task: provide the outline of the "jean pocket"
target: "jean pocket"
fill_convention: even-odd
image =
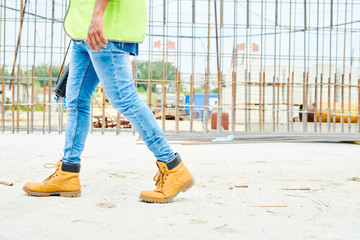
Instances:
[[[117,51],[127,53],[129,52],[124,49],[125,44],[122,42],[112,42],[111,41],[112,45],[111,49]]]
[[[115,47],[121,49],[122,51],[124,43],[122,42],[112,42]]]

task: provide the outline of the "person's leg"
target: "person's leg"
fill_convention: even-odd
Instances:
[[[174,159],[175,155],[166,140],[163,133],[158,124],[152,112],[149,108],[140,98],[137,93],[132,75],[131,63],[129,54],[116,46],[120,43],[109,42],[103,52],[93,52],[88,45],[87,47],[96,72],[103,86],[110,103],[117,111],[128,119],[135,128],[146,144],[148,148],[152,151],[158,161],[167,162]]]
[[[84,46],[84,41],[75,41],[70,62],[70,68],[66,91],[67,109],[68,114],[67,117],[67,122],[65,136],[65,141],[64,154],[62,158],[63,165],[65,164],[80,165],[80,157],[83,151],[90,125],[90,108],[93,94],[99,82],[99,81],[88,53]]]
[[[89,55],[84,47],[84,43],[80,41],[74,41],[70,63],[70,69],[66,92],[68,117],[65,136],[65,142],[64,155],[61,160],[55,165],[56,171],[44,181],[40,183],[29,182],[25,184],[23,190],[31,195],[40,196],[60,195],[66,197],[73,197],[80,196],[81,192],[81,186],[79,178],[80,164],[80,156],[84,148],[85,141],[88,133],[90,121],[90,111],[91,99],[94,91],[99,82],[90,59]]]
[[[142,191],[139,196],[143,201],[152,202],[169,202],[181,192],[184,192],[194,185],[194,181],[190,172],[183,163],[179,154],[173,152],[166,140],[153,114],[146,104],[140,99],[137,93],[132,76],[131,65],[129,54],[119,48],[119,43],[109,42],[103,52],[93,52],[87,44],[88,51],[96,72],[103,85],[108,98],[112,106],[127,118],[134,126],[140,135],[157,159],[157,166],[159,169],[156,175],[156,190]]]

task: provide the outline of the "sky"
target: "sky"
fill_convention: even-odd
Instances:
[[[291,65],[307,67],[316,64],[328,64],[331,58],[332,64],[338,64],[340,68],[345,60],[346,65],[359,66],[360,52],[360,16],[356,13],[360,12],[360,0],[307,0],[306,11],[304,1],[296,0],[256,0],[247,2],[246,0],[217,0],[218,37],[221,70],[225,72],[231,70],[231,58],[233,49],[237,44],[246,43],[254,43],[260,46],[259,52],[255,52],[251,64],[276,65],[288,65],[289,52],[292,58]],[[140,45],[140,55],[137,60],[148,60],[152,43],[158,40],[163,40],[163,32],[167,36],[167,40],[175,42],[178,53],[176,65],[182,73],[191,73],[193,68],[195,73],[204,73],[207,66],[208,26],[208,0],[195,0],[195,9],[192,9],[193,0],[165,0],[166,4],[165,10],[166,24],[163,24],[164,12],[163,0],[147,0],[149,25],[144,43]],[[69,39],[65,37],[61,22],[66,12],[65,0],[54,0],[54,14],[55,20],[52,28],[51,20],[52,12],[52,0],[28,0],[21,38],[21,53],[16,61],[23,66],[30,66],[34,64],[48,64],[59,65],[61,61]],[[13,67],[14,53],[19,31],[20,5],[21,0],[0,0],[0,34],[0,65],[6,64],[7,68]],[[217,74],[215,18],[214,0],[210,0],[210,73]],[[196,56],[192,57],[192,47],[195,51]],[[191,23],[195,15],[195,24]],[[306,31],[305,28],[305,11],[306,13]],[[196,31],[192,33],[192,25]],[[219,24],[223,18],[223,25]]]

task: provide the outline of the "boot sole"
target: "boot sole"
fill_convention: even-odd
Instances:
[[[157,203],[167,203],[171,201],[173,199],[181,192],[185,192],[193,186],[194,186],[195,182],[195,181],[193,178],[190,180],[174,194],[170,197],[165,199],[147,198],[142,196],[139,196],[140,199],[146,202]]]
[[[79,197],[81,194],[81,190],[75,191],[67,191],[49,192],[45,193],[41,192],[36,192],[26,189],[28,188],[23,187],[23,191],[24,191],[30,195],[34,196],[45,197],[52,196],[69,197]]]

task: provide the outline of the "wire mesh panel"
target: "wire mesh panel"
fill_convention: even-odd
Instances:
[[[151,109],[163,130],[168,133],[280,133],[284,132],[297,133],[356,133],[360,131],[360,83],[360,20],[358,15],[360,2],[352,0],[285,0],[268,1],[264,0],[147,0],[148,16],[147,37],[140,47],[140,55],[132,59],[133,75],[139,96]],[[0,25],[1,104],[0,131],[21,131],[64,132],[67,117],[66,98],[54,100],[54,87],[69,41],[62,28],[62,21],[69,4],[69,0],[1,0]],[[135,131],[129,121],[112,108],[107,99],[105,92],[100,84],[93,97],[91,112],[91,131],[112,132]]]

